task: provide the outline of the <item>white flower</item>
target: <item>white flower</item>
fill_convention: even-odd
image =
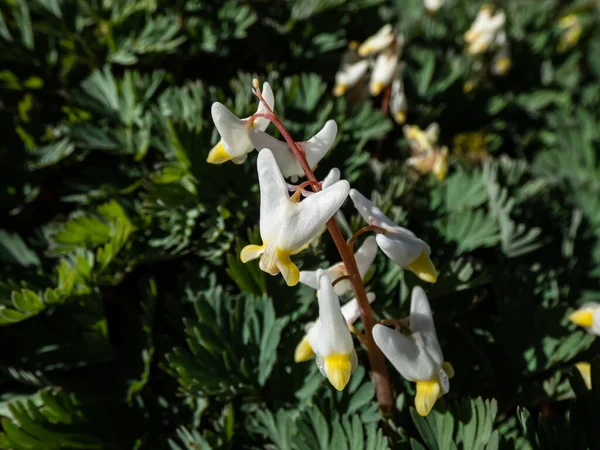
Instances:
[[[480,10],[470,29],[465,34],[465,40],[469,45],[468,52],[473,55],[485,52],[493,44],[500,46],[505,44],[506,40],[506,35],[503,29],[506,18],[504,12],[500,10],[493,14],[492,7],[488,5],[483,5]]]
[[[396,37],[391,24],[386,24],[375,34],[364,41],[362,45],[359,46],[358,51],[358,56],[364,57],[370,54],[379,52],[385,49],[393,43]]]
[[[243,263],[260,257],[260,269],[274,276],[281,272],[287,284],[292,286],[298,283],[300,276],[298,269],[289,257],[303,250],[310,241],[321,232],[325,224],[341,206],[347,197],[349,190],[349,183],[344,180],[339,181],[327,188],[310,196],[299,202],[292,200],[289,195],[287,185],[280,171],[273,153],[268,149],[264,149],[258,154],[257,165],[261,200],[260,207],[260,221],[259,225],[262,245],[248,245],[242,250],[240,257]]]
[[[448,169],[448,148],[445,146],[438,150],[433,150],[420,153],[407,159],[406,164],[416,170],[421,174],[429,173],[430,172],[434,174],[439,181],[443,181],[447,175]]]
[[[322,270],[317,271],[318,288],[317,292],[319,307],[319,318],[315,324],[309,331],[307,339],[316,355],[316,362],[321,372],[337,390],[342,390],[347,384],[357,365],[357,358],[348,325],[340,307],[339,300],[333,290],[329,276]]]
[[[318,328],[315,328],[316,322],[312,322],[306,325],[307,333],[298,344],[295,351],[295,362],[303,362],[311,359],[314,355],[314,351],[311,342],[316,346],[318,341]],[[342,314],[349,328],[360,316],[360,308],[356,299],[356,297],[344,304],[341,308]],[[376,298],[375,294],[371,293],[367,293],[368,302],[371,304]]]
[[[373,262],[377,252],[377,247],[376,240],[373,236],[369,236],[355,254],[355,259],[362,279]],[[318,289],[317,276],[318,271],[300,271],[300,282],[315,289]],[[344,262],[340,262],[326,269],[327,274],[334,281],[340,277],[348,275]],[[352,287],[348,280],[343,280],[334,285],[334,291],[336,295],[341,296],[351,291]]]
[[[270,149],[273,153],[281,172],[285,178],[293,177],[294,179],[304,176],[304,172],[302,168],[286,142],[279,140],[260,130],[251,130],[249,134],[251,144],[259,151],[264,148]],[[320,131],[307,141],[297,143],[305,153],[305,155],[309,165],[313,170],[329,150],[335,141],[338,129],[335,120],[328,120]]]
[[[266,129],[270,121],[261,117],[257,117],[252,120],[252,116],[248,117],[244,119],[240,119],[219,102],[214,102],[211,108],[211,114],[216,127],[222,139],[211,150],[206,161],[215,164],[220,164],[230,160],[238,164],[244,162],[248,155],[254,148],[250,141],[249,134],[250,130],[255,129],[262,131]],[[264,82],[262,91],[263,97],[272,110],[274,106],[274,96],[269,82]],[[265,107],[261,101],[255,114],[263,114],[267,112]]]
[[[401,125],[405,123],[406,119],[407,106],[407,102],[402,81],[400,78],[396,78],[392,83],[391,91],[390,104],[390,112],[396,122]]]
[[[403,128],[403,132],[413,153],[422,153],[434,150],[434,148],[439,136],[439,127],[437,123],[431,123],[424,132],[421,128],[415,125],[405,125]]]
[[[588,333],[600,336],[600,304],[598,303],[591,302],[585,304],[570,315],[569,320],[579,326],[585,328]]]
[[[364,75],[368,69],[370,64],[368,60],[362,60],[352,64],[344,64],[335,76],[335,86],[333,92],[335,96],[341,96],[350,88],[354,86]]]
[[[424,0],[424,4],[427,11],[434,12],[435,12],[443,6],[444,2],[444,0]]]
[[[369,88],[371,95],[376,96],[380,94],[383,89],[391,83],[397,70],[399,61],[397,53],[395,49],[391,49],[379,54],[376,59],[370,79]]]
[[[385,232],[377,234],[376,239],[379,248],[391,259],[401,267],[409,269],[424,281],[434,283],[437,279],[437,272],[430,258],[430,248],[425,242],[418,238],[410,231],[397,225],[392,221],[377,207],[355,189],[350,189],[350,195],[355,207],[363,218],[368,223],[382,228]]]
[[[417,286],[413,289],[411,302],[410,323],[411,336],[407,336],[397,331],[379,324],[373,326],[373,337],[376,344],[400,374],[408,380],[416,383],[416,390],[415,405],[418,413],[422,416],[429,414],[437,399],[449,391],[449,377],[453,376],[452,366],[448,363],[444,363],[443,355],[439,345],[428,300],[422,288]]]

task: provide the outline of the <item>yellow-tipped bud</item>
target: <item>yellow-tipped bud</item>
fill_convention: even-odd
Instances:
[[[255,89],[259,89],[259,82],[257,78],[253,78],[252,83],[252,84]]]
[[[352,372],[351,355],[349,354],[335,354],[324,358],[324,371],[331,384],[339,391],[343,390],[350,378]]]
[[[436,380],[432,380],[428,381],[416,381],[416,388],[415,407],[420,416],[426,416],[429,414],[435,403],[440,396],[441,388],[439,382]]]
[[[407,118],[406,112],[402,111],[399,111],[394,114],[394,119],[397,124],[402,125],[406,122],[406,118]]]
[[[211,150],[207,158],[207,162],[213,164],[221,164],[225,162],[230,161],[232,157],[225,149],[222,141],[219,141]]]
[[[589,309],[582,309],[574,312],[569,316],[569,320],[575,324],[582,327],[588,328],[592,327],[593,323],[593,311]]]
[[[314,356],[314,352],[308,340],[308,336],[306,334],[301,341],[300,341],[295,350],[294,358],[296,363],[308,361]]]
[[[370,91],[371,95],[376,96],[380,94],[383,89],[383,83],[379,82],[375,82],[371,87]]]
[[[437,280],[437,272],[429,256],[426,251],[423,251],[414,261],[407,266],[407,268],[418,276],[421,280],[431,283],[435,283]]]
[[[347,85],[342,83],[338,84],[336,84],[333,91],[334,96],[338,97],[343,95],[346,93],[347,89]]]

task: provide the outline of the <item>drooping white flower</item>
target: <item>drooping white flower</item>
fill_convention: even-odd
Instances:
[[[435,12],[440,9],[443,5],[444,4],[444,0],[424,0],[424,4],[427,11],[431,12]]]
[[[378,55],[375,61],[369,84],[369,88],[371,95],[376,96],[380,94],[384,88],[391,84],[395,74],[396,74],[399,62],[398,55],[396,49],[390,48],[390,49]]]
[[[390,46],[396,38],[393,28],[391,24],[386,24],[376,33],[363,42],[358,49],[358,56],[364,57],[370,54],[379,52]]]
[[[260,269],[274,276],[281,272],[287,284],[292,286],[298,283],[300,276],[298,269],[289,256],[299,253],[323,228],[325,224],[341,206],[347,197],[350,187],[346,180],[339,181],[299,202],[290,198],[287,185],[280,171],[273,153],[268,149],[264,149],[259,152],[257,164],[261,201],[260,208],[260,221],[259,225],[262,245],[248,245],[241,251],[240,258],[244,262],[260,258]]]
[[[407,108],[407,102],[402,81],[400,78],[395,78],[392,83],[390,101],[390,112],[396,122],[401,125],[406,122]]]
[[[316,322],[312,322],[306,325],[307,334],[303,337],[297,346],[295,352],[295,362],[302,362],[310,360],[314,355],[314,351],[311,342],[316,346],[318,341],[318,328],[315,328]],[[341,308],[342,314],[349,328],[360,316],[360,308],[356,299],[356,297],[344,304]],[[371,293],[367,293],[368,302],[371,304],[376,298],[375,294]]]
[[[355,254],[355,258],[361,278],[363,278],[372,264],[377,252],[377,245],[375,237],[369,236]],[[318,271],[300,271],[300,282],[315,289],[318,288],[317,276]],[[343,262],[339,262],[325,270],[333,281],[340,277],[349,275]],[[334,291],[336,295],[341,296],[351,291],[352,287],[348,280],[343,280],[334,285]]]
[[[249,135],[251,144],[260,151],[264,148],[270,149],[273,153],[281,172],[285,178],[293,177],[294,181],[299,177],[304,176],[304,172],[298,161],[285,141],[281,141],[260,130],[251,130]],[[337,123],[333,120],[328,120],[320,131],[307,141],[298,143],[305,154],[309,166],[314,169],[332,146],[337,135]]]
[[[319,307],[319,318],[308,334],[308,341],[315,353],[317,364],[321,372],[337,390],[343,390],[357,366],[357,358],[352,339],[347,322],[342,313],[338,298],[333,291],[331,280],[325,271],[319,270],[317,274],[318,286],[317,292]]]
[[[335,84],[333,92],[335,96],[340,96],[346,93],[347,90],[351,88],[364,76],[370,65],[368,60],[362,60],[351,64],[344,64],[335,76]]]
[[[254,148],[250,140],[249,135],[250,131],[254,129],[264,131],[270,123],[268,119],[261,117],[252,118],[252,116],[242,119],[238,118],[221,103],[215,101],[211,108],[211,114],[216,127],[222,139],[211,149],[206,162],[217,164],[221,164],[227,161],[231,160],[235,163],[240,164],[247,158],[247,154],[251,152]],[[272,110],[274,106],[274,97],[273,92],[269,83],[266,81],[263,85],[262,96]],[[263,114],[267,112],[265,107],[261,101],[255,114]]]
[[[418,413],[422,416],[429,414],[437,399],[449,391],[449,379],[454,372],[450,364],[444,362],[442,351],[439,345],[428,300],[422,288],[417,286],[412,292],[410,319],[410,327],[411,335],[407,336],[398,331],[378,324],[373,327],[373,337],[376,344],[400,374],[409,381],[416,382],[416,390],[415,405]]]
[[[598,303],[590,302],[585,304],[570,315],[569,320],[575,324],[584,328],[588,333],[600,336],[600,304]]]
[[[399,226],[382,213],[383,212],[355,189],[350,189],[350,196],[356,209],[367,223],[382,228],[385,232],[377,234],[376,239],[379,248],[391,259],[403,268],[407,268],[423,280],[433,284],[437,279],[437,272],[430,258],[430,248],[425,242],[418,238],[411,231]]]
[[[506,17],[503,11],[499,10],[494,13],[491,5],[483,5],[480,10],[470,29],[465,34],[465,41],[469,44],[468,51],[471,55],[479,54],[484,52],[493,45],[500,46],[505,44],[506,40],[506,35],[503,29],[505,23]]]

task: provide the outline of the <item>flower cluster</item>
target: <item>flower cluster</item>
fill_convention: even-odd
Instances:
[[[218,102],[212,105],[213,118],[222,140],[209,153],[209,162],[220,163],[230,160],[240,164],[253,149],[258,149],[257,168],[260,193],[260,210],[259,227],[262,243],[245,246],[239,256],[244,263],[258,258],[260,269],[272,275],[281,274],[287,285],[293,286],[300,282],[316,290],[319,314],[315,321],[307,325],[305,335],[296,348],[294,359],[298,362],[309,360],[314,356],[320,371],[337,390],[344,389],[358,363],[351,332],[358,334],[368,353],[379,349],[405,378],[417,383],[416,407],[420,414],[427,415],[437,399],[449,390],[448,378],[452,375],[451,366],[444,363],[434,328],[430,307],[424,292],[420,287],[414,288],[408,328],[404,334],[383,325],[375,325],[370,308],[375,296],[365,291],[362,279],[374,261],[378,249],[399,266],[412,272],[425,282],[434,283],[437,279],[437,272],[431,260],[429,246],[412,232],[394,223],[371,201],[340,178],[339,169],[333,169],[325,179],[319,182],[311,171],[334,143],[337,131],[336,123],[330,120],[317,135],[305,142],[294,142],[273,111],[273,94],[268,82],[264,84],[262,94],[255,79],[253,91],[260,101],[257,111],[251,118],[239,119]],[[300,271],[290,257],[301,252],[323,232],[325,227],[329,228],[343,260],[326,269]],[[345,242],[333,217],[349,197],[367,225]],[[358,52],[370,53],[375,47],[381,51],[386,29],[364,43]],[[264,132],[271,121],[277,126],[287,141],[280,141]],[[372,231],[377,235],[367,237],[357,251],[353,253],[354,243],[361,234]],[[415,134],[415,140],[434,149],[432,139]],[[363,320],[365,335],[359,332],[352,326],[360,316]],[[352,291],[357,296],[342,306],[339,299]],[[292,184],[304,174],[309,180],[298,185]],[[372,338],[377,347],[368,343]]]
[[[439,127],[437,123],[432,123],[424,130],[415,125],[405,125],[403,128],[404,135],[409,145],[412,155],[406,162],[407,165],[413,168],[420,174],[433,173],[440,181],[444,180],[448,171],[448,148],[445,146],[438,148],[437,143],[439,132]]]
[[[407,104],[403,86],[400,76],[401,66],[400,59],[404,43],[404,37],[396,33],[391,24],[385,24],[377,33],[370,37],[361,44],[352,43],[342,62],[341,66],[335,77],[334,95],[341,96],[360,83],[370,70],[369,91],[372,96],[379,96],[386,88],[390,87],[390,96],[389,100],[390,112],[397,123],[402,124],[406,119]]]

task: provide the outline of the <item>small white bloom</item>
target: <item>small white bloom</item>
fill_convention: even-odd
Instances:
[[[364,75],[368,69],[370,64],[368,60],[362,60],[351,64],[344,64],[335,76],[335,86],[333,92],[335,96],[341,96],[349,89],[353,87]]]
[[[506,38],[503,28],[505,23],[506,17],[503,11],[499,10],[494,13],[489,5],[483,5],[480,10],[470,29],[465,34],[465,40],[469,45],[468,52],[473,55],[483,53],[492,45],[504,45]]]
[[[418,154],[433,151],[439,136],[439,127],[437,123],[432,123],[424,131],[419,127],[415,125],[405,125],[403,128],[403,132],[413,153]]]
[[[579,326],[585,328],[588,333],[600,336],[600,304],[598,303],[590,302],[585,304],[570,315],[569,320]]]
[[[377,246],[375,237],[369,236],[355,254],[355,257],[361,278],[363,278],[372,264],[377,252]],[[318,288],[317,276],[318,271],[300,271],[300,282],[315,289]],[[325,270],[333,281],[340,277],[349,275],[343,262],[339,262]],[[352,287],[348,280],[343,280],[334,285],[334,291],[336,295],[341,296],[351,291]]]
[[[390,104],[390,112],[396,122],[401,125],[405,123],[406,119],[407,106],[407,102],[402,81],[400,78],[396,78],[392,83],[391,91]]]
[[[424,281],[434,283],[437,279],[437,272],[430,258],[430,248],[425,242],[418,238],[411,231],[399,226],[392,221],[377,207],[355,189],[350,189],[350,196],[356,209],[367,223],[383,228],[384,232],[377,234],[376,239],[379,248],[391,259],[401,267],[409,269]]]
[[[315,327],[316,322],[310,322],[306,327],[307,334],[303,337],[297,346],[295,352],[295,362],[302,362],[307,361],[314,356],[314,351],[311,343],[316,346],[318,342],[318,328]],[[360,316],[360,308],[357,299],[355,298],[345,303],[341,308],[342,314],[349,328]],[[370,305],[376,298],[375,294],[371,293],[367,293],[367,298]]]
[[[424,3],[426,10],[431,12],[435,12],[440,9],[443,5],[444,4],[444,0],[424,0]]]
[[[397,52],[393,49],[379,54],[376,59],[370,79],[369,88],[371,95],[376,96],[380,94],[384,88],[388,86],[392,81],[397,70],[399,62]]]
[[[410,327],[411,335],[407,336],[393,329],[378,324],[373,327],[373,337],[376,344],[400,374],[408,380],[417,383],[415,405],[418,413],[422,416],[429,414],[437,399],[449,391],[449,379],[453,374],[452,366],[448,363],[444,363],[443,355],[439,345],[428,300],[422,288],[417,286],[412,292],[410,319]]]
[[[358,56],[364,57],[370,54],[379,52],[390,46],[396,38],[393,28],[391,24],[386,24],[375,34],[364,41],[362,45],[359,46],[358,51]]]
[[[264,149],[258,154],[257,165],[261,200],[260,207],[260,220],[259,225],[262,245],[248,245],[241,251],[240,258],[244,262],[260,258],[260,269],[274,276],[281,272],[287,284],[292,286],[298,283],[300,276],[298,269],[289,256],[299,253],[323,228],[325,224],[341,206],[347,197],[350,184],[345,180],[338,181],[331,186],[298,202],[290,198],[287,185],[280,171],[273,153],[268,149]]]
[[[285,178],[293,177],[293,181],[299,177],[304,177],[304,172],[298,161],[285,141],[281,141],[260,130],[251,130],[249,134],[251,144],[259,151],[264,148],[270,149],[273,153],[280,169]],[[337,134],[337,123],[333,120],[328,120],[320,131],[307,141],[297,143],[305,153],[305,155],[309,165],[313,170],[330,149],[335,141]]]
[[[316,355],[316,362],[321,372],[337,390],[343,390],[357,366],[357,358],[348,325],[340,307],[339,300],[332,289],[331,280],[324,270],[317,271],[318,288],[317,292],[319,307],[319,318],[308,334],[308,340]]]
[[[221,103],[215,101],[211,108],[211,114],[216,127],[222,139],[211,150],[206,161],[215,164],[220,164],[230,160],[239,164],[245,161],[247,154],[251,152],[254,148],[250,140],[249,135],[250,130],[255,129],[262,131],[266,129],[270,121],[262,117],[258,117],[252,120],[252,116],[242,119],[238,118]],[[268,105],[272,110],[274,106],[274,97],[273,92],[269,83],[265,82],[263,85],[262,95]],[[261,101],[255,114],[267,112],[265,107]]]

